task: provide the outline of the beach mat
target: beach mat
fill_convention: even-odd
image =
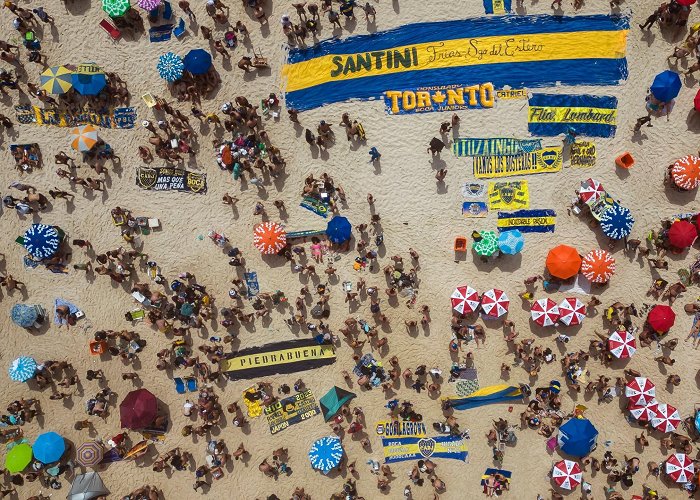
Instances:
[[[60,320],[56,311],[56,307],[61,306],[68,306],[70,314],[74,314],[78,312],[79,308],[73,304],[69,302],[59,298],[55,299],[54,318],[54,324],[61,325],[68,325],[67,320]]]
[[[328,212],[328,207],[324,203],[317,199],[309,196],[303,198],[302,203],[301,201],[300,206],[324,218],[327,218]]]
[[[249,272],[244,274],[244,278],[246,283],[247,291],[247,295],[249,298],[258,295],[259,291],[259,285],[256,272]]]
[[[171,39],[172,33],[173,23],[164,25],[152,28],[149,29],[149,38],[151,43],[163,42]]]
[[[476,391],[480,388],[477,371],[475,368],[467,368],[461,372],[455,382],[455,388],[456,394],[462,397],[468,396]]]

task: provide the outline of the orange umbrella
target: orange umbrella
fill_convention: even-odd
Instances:
[[[550,274],[555,277],[562,279],[567,279],[576,275],[580,269],[582,260],[575,248],[565,245],[560,245],[549,251],[546,261],[546,266]]]
[[[611,278],[615,271],[615,260],[609,252],[599,249],[590,251],[582,260],[581,269],[582,274],[589,280],[594,283],[605,283]]]
[[[86,152],[92,149],[98,143],[98,133],[96,128],[91,123],[74,128],[71,132],[72,139],[71,144],[72,148],[81,152]]]
[[[673,181],[679,188],[686,190],[691,190],[697,188],[700,183],[700,158],[693,155],[687,155],[677,160],[673,166],[671,173]]]
[[[275,254],[282,250],[286,244],[286,233],[284,229],[280,224],[273,222],[263,222],[256,225],[254,229],[254,235],[253,242],[256,248],[263,254]]]

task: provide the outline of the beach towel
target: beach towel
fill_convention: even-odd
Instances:
[[[151,43],[162,42],[166,41],[171,39],[172,33],[173,24],[167,24],[160,26],[149,29],[149,38]]]
[[[59,298],[55,299],[54,318],[54,324],[61,325],[67,325],[67,319],[60,320],[56,312],[55,308],[59,306],[68,306],[70,314],[74,314],[78,312],[79,308],[73,304],[69,302]]]
[[[512,475],[511,471],[492,468],[487,468],[482,476],[481,481],[481,486],[486,485],[486,482],[491,474],[500,474],[509,480]]]
[[[317,199],[309,196],[303,198],[302,203],[301,201],[300,206],[324,218],[327,218],[328,212],[328,207],[324,203]]]
[[[247,295],[249,298],[258,295],[259,291],[259,285],[256,272],[249,272],[244,274],[244,278],[246,282],[247,291]]]
[[[457,394],[462,397],[468,396],[479,389],[479,384],[477,372],[476,368],[468,368],[461,371],[455,382],[455,390]]]
[[[561,292],[583,294],[589,295],[591,291],[591,282],[581,275],[579,273],[573,283],[569,284],[562,284],[557,291]]]
[[[26,255],[22,258],[25,269],[34,269],[38,267],[41,263],[32,259],[29,255]]]
[[[484,9],[486,14],[491,14],[502,15],[511,12],[511,0],[483,0]]]
[[[471,409],[486,405],[511,401],[522,400],[523,396],[522,390],[518,387],[505,384],[498,384],[500,385],[489,386],[478,390],[466,397],[458,398],[448,398],[452,408],[459,410],[464,410]]]

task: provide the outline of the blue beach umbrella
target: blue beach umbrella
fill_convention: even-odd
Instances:
[[[674,99],[679,94],[682,84],[679,76],[677,73],[670,70],[666,70],[656,76],[650,88],[651,92],[657,100],[664,102],[668,102]]]
[[[566,454],[576,457],[583,457],[589,454],[596,446],[598,431],[588,419],[572,418],[560,427],[557,440],[560,448]]]
[[[39,313],[36,307],[32,305],[22,304],[15,304],[11,310],[11,318],[14,323],[23,328],[31,327],[38,319]]]
[[[630,234],[635,221],[629,209],[626,208],[618,204],[614,204],[604,212],[600,220],[602,230],[605,235],[613,239],[622,239]]]
[[[66,447],[64,438],[55,432],[47,432],[38,436],[32,447],[34,456],[37,460],[45,464],[53,463],[59,460],[65,451]]]
[[[184,63],[184,69],[195,75],[207,73],[212,64],[212,58],[210,53],[203,49],[193,49],[186,55],[183,61]]]
[[[43,259],[52,257],[57,251],[59,247],[61,238],[55,227],[43,224],[33,224],[25,233],[23,237],[23,244],[29,253],[36,258]]]
[[[25,382],[30,379],[36,374],[37,364],[33,358],[25,356],[21,356],[13,361],[9,367],[8,372],[10,379],[14,381]]]
[[[157,69],[161,78],[169,82],[173,82],[182,77],[184,69],[184,64],[182,59],[177,55],[172,52],[168,52],[162,55],[161,55],[157,64]]]
[[[330,241],[337,244],[343,243],[349,240],[350,238],[352,227],[348,219],[341,216],[334,216],[329,222],[327,226],[326,233]]]
[[[105,87],[107,82],[105,73],[97,64],[90,62],[85,63],[81,63],[73,74],[72,79],[73,88],[82,95],[97,95]]]
[[[512,255],[514,255],[521,252],[524,247],[524,235],[517,229],[515,230],[509,230],[500,233],[498,240],[498,246],[502,253]]]
[[[309,452],[309,459],[313,468],[321,471],[326,474],[340,463],[342,457],[344,452],[338,437],[332,436],[322,438],[314,442]]]

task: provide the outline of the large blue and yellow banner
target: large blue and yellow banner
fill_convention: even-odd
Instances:
[[[385,462],[390,463],[409,460],[416,460],[426,458],[444,458],[460,460],[466,460],[468,453],[465,439],[460,436],[454,436],[445,435],[433,437],[414,437],[384,438],[382,439]]]
[[[543,94],[534,94],[529,98],[528,129],[532,134],[544,136],[555,136],[569,132],[573,130],[576,135],[581,135],[597,137],[611,137],[615,135],[617,116],[617,98],[612,96],[578,95]]]
[[[324,41],[312,47],[291,49],[283,73],[286,80],[287,107],[304,110],[340,101],[378,97],[387,90],[443,85],[447,82],[459,82],[465,85],[477,85],[487,81],[499,89],[509,85],[513,88],[551,86],[558,83],[565,85],[614,85],[627,78],[626,47],[629,19],[625,17],[598,15],[569,17],[548,15],[487,17],[451,21],[411,24],[378,33]]]

